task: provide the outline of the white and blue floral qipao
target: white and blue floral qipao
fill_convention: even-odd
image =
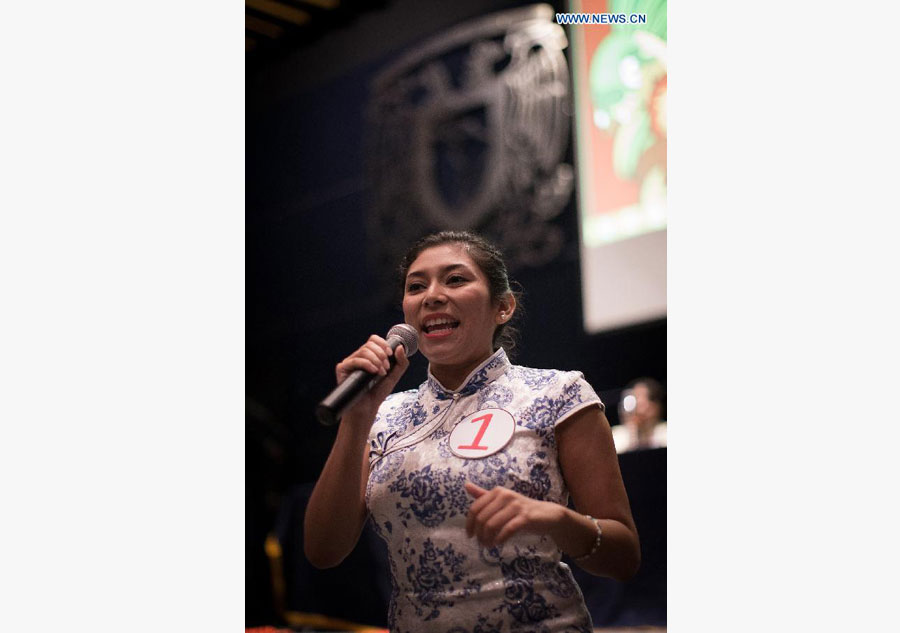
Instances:
[[[559,468],[554,427],[584,406],[604,406],[580,372],[535,369],[511,365],[502,347],[469,375],[457,391],[446,390],[429,371],[427,380],[417,389],[393,394],[382,403],[370,432],[369,475],[365,498],[377,532],[386,542],[394,581],[389,620],[392,633],[438,632],[443,633],[522,633],[591,632],[592,624],[581,593],[552,538],[519,532],[499,547],[486,548],[465,534],[465,518],[473,500],[465,491],[463,482],[469,481],[487,489],[502,485],[532,498],[567,505],[569,495]],[[484,409],[503,409],[515,419],[511,439],[498,451],[481,459],[466,459],[453,454],[448,443],[451,431],[460,420]]]

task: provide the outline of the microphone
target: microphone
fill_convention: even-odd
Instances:
[[[360,369],[353,372],[342,382],[324,399],[320,402],[316,409],[316,415],[320,423],[326,426],[331,426],[337,423],[345,410],[383,378],[381,375],[375,374]],[[405,323],[392,326],[386,337],[386,342],[393,351],[401,345],[405,348],[407,357],[413,356],[417,352],[418,346],[418,334],[415,328]],[[392,355],[388,358],[391,370],[396,365],[396,357]]]

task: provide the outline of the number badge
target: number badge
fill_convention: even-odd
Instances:
[[[515,420],[509,412],[501,409],[484,409],[471,414],[462,419],[454,428],[449,437],[449,446],[452,452],[459,457],[466,458],[479,458],[491,455],[504,448],[513,436],[515,429]]]

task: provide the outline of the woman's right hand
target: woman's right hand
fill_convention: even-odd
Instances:
[[[369,419],[373,418],[379,406],[391,392],[409,365],[404,346],[399,345],[395,354],[383,337],[372,334],[366,343],[342,361],[336,365],[336,377],[338,385],[359,368],[374,375],[380,375],[384,378],[379,382],[348,409],[345,414],[360,414]],[[388,359],[391,355],[395,355],[396,363],[392,370]]]

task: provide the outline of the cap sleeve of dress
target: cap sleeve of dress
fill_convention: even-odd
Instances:
[[[563,373],[563,379],[560,383],[558,394],[555,399],[557,403],[557,416],[554,422],[555,427],[575,413],[590,406],[598,406],[601,411],[605,411],[605,406],[593,388],[584,378],[582,373],[577,371],[568,371]]]

